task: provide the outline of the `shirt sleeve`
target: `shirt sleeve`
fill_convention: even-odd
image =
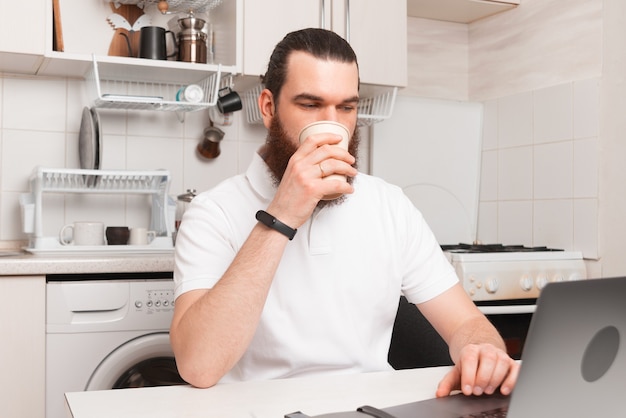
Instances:
[[[430,300],[452,287],[459,281],[454,269],[444,254],[432,231],[421,213],[405,195],[403,207],[407,231],[405,250],[403,257],[406,266],[402,286],[402,292],[411,303],[417,304]]]
[[[191,290],[212,288],[222,276],[234,258],[238,249],[232,239],[233,235],[230,229],[228,220],[223,211],[209,196],[201,194],[195,197],[190,204],[185,213],[176,237],[174,277],[175,289],[175,297]]]

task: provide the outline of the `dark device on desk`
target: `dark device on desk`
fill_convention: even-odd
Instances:
[[[626,368],[626,277],[553,283],[548,284],[543,290],[537,302],[537,309],[533,317],[522,356],[522,365],[514,393],[510,396],[467,397],[459,395],[410,403],[381,409],[372,409],[375,414],[364,411],[356,411],[318,415],[313,418],[367,418],[372,416],[383,418],[456,418],[465,417],[469,414],[508,408],[507,418],[617,416],[623,409],[623,378]],[[305,418],[306,415],[285,415],[290,418]],[[374,415],[379,411],[387,415]]]

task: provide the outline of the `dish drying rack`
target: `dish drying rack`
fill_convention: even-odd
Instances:
[[[360,98],[357,108],[357,126],[369,126],[387,119],[392,115],[397,93],[397,87],[393,87],[369,97]],[[257,103],[257,99],[263,89],[263,85],[256,85],[256,86],[244,92],[242,96],[246,119],[249,124],[256,124],[262,122],[262,117]]]
[[[197,80],[189,80],[176,82],[146,79],[146,73],[155,68],[152,61],[137,59],[137,65],[129,65],[123,66],[122,73],[116,74],[108,71],[104,75],[100,67],[104,63],[99,63],[94,55],[92,59],[93,65],[86,77],[88,85],[92,90],[91,96],[95,97],[94,106],[98,108],[190,112],[206,109],[217,104],[220,89],[232,83],[232,75],[228,74],[223,80],[221,64],[217,65],[217,71],[204,77],[208,72],[202,72],[204,78]],[[177,101],[178,91],[192,84],[199,86],[203,92],[203,98],[198,102]],[[144,63],[140,61],[149,61]]]
[[[29,247],[25,249],[33,252],[58,251],[68,251],[119,250],[124,249],[145,251],[147,247],[154,249],[173,249],[172,233],[174,229],[175,202],[171,201],[168,195],[171,174],[166,170],[142,171],[66,169],[35,167],[30,179],[31,192],[20,195],[20,202],[24,233],[29,234]],[[142,194],[151,196],[152,209],[150,227],[155,232],[156,238],[147,246],[126,246],[121,245],[92,247],[86,246],[61,245],[58,237],[44,237],[43,218],[43,193],[81,193],[104,194]]]

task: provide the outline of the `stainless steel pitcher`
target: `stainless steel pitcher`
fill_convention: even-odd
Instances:
[[[203,30],[206,23],[204,20],[191,16],[177,20],[181,30],[178,35],[178,61],[198,63],[207,63],[207,34]]]

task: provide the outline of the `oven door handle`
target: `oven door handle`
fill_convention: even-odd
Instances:
[[[534,313],[536,309],[536,305],[505,305],[503,306],[478,306],[479,310],[486,315],[494,315],[519,314]]]

